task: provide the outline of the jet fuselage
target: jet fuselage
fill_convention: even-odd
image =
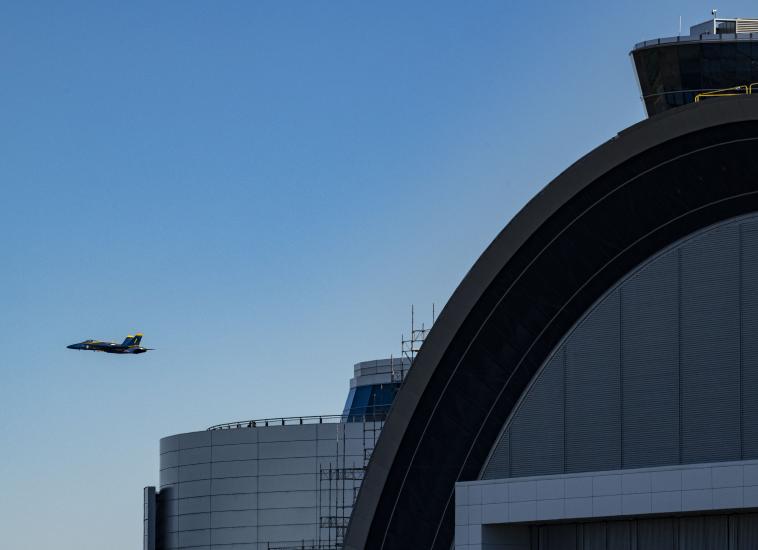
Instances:
[[[139,345],[143,334],[137,334],[136,337],[129,335],[121,345],[113,342],[106,342],[95,340],[87,340],[67,346],[67,349],[96,351],[117,354],[139,354],[147,351],[151,348],[144,348]]]

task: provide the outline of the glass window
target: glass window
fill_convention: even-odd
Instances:
[[[355,388],[351,388],[350,390],[343,409],[343,413],[341,414],[345,415],[349,414],[351,408],[355,393]]]

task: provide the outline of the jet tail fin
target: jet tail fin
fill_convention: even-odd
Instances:
[[[122,343],[122,346],[127,346],[132,345],[132,343],[135,337],[132,335],[128,335],[124,340]]]
[[[137,333],[134,337],[130,345],[137,346],[139,346],[142,339],[143,335],[142,333]]]

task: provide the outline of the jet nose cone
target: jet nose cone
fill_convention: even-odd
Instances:
[[[76,349],[76,344],[72,344],[67,346],[67,349]]]

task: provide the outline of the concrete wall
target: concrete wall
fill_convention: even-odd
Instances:
[[[362,423],[341,423],[243,428],[186,433],[165,438],[160,441],[160,489],[158,497],[157,550],[187,548],[237,550],[258,550],[293,544],[326,542],[328,536],[334,537],[334,530],[319,529],[320,515],[338,515],[333,506],[343,504],[349,506],[343,512],[348,515],[359,482],[349,480],[339,483],[331,481],[332,489],[340,488],[340,495],[325,490],[329,482],[320,480],[320,469],[332,466],[360,467],[364,466],[364,427]]]

